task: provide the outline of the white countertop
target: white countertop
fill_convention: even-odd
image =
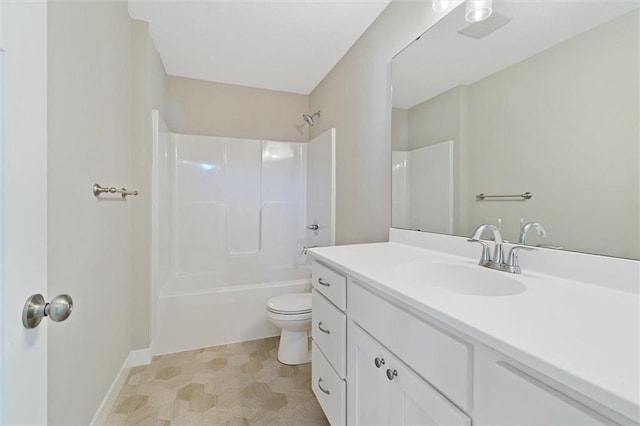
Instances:
[[[640,297],[636,294],[537,273],[526,272],[524,265],[522,275],[509,275],[527,286],[524,293],[507,296],[479,296],[451,293],[426,285],[403,282],[394,270],[397,265],[415,262],[433,262],[462,264],[480,267],[475,260],[402,244],[390,242],[358,245],[314,248],[309,251],[314,258],[341,269],[360,281],[446,324],[456,330],[499,351],[595,401],[640,423]],[[611,279],[615,279],[615,271],[611,270]],[[490,271],[496,274],[506,274],[498,271]]]

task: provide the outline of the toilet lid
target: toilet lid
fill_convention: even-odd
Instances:
[[[311,312],[312,304],[311,293],[296,293],[292,294],[287,294],[271,298],[267,302],[267,309],[272,312],[276,313],[291,314],[298,314]]]

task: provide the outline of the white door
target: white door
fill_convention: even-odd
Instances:
[[[46,36],[47,2],[2,1],[0,3],[0,44],[4,65],[0,82],[2,131],[0,135],[0,151],[2,172],[0,176],[0,232],[1,248],[0,303],[2,350],[0,354],[0,424],[7,425],[22,424],[39,425],[46,424],[47,414],[47,321],[43,321],[38,328],[26,329],[22,323],[22,308],[27,298],[36,292],[46,296],[47,258],[47,218],[46,214],[47,200],[46,168],[47,162],[47,72],[46,65],[47,53]]]

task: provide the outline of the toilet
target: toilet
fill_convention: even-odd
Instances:
[[[282,364],[293,365],[304,364],[310,362],[310,355],[308,345],[308,336],[311,328],[312,304],[311,293],[295,293],[277,296],[272,298],[267,301],[267,316],[271,323],[282,329],[278,352],[278,359]]]

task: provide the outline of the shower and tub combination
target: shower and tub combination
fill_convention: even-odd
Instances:
[[[310,292],[310,268],[304,247],[332,245],[335,241],[335,129],[328,130],[307,143],[243,139],[169,133],[158,112],[153,111],[152,239],[152,354],[160,354],[278,335],[279,329],[267,319],[266,302],[278,295]]]

